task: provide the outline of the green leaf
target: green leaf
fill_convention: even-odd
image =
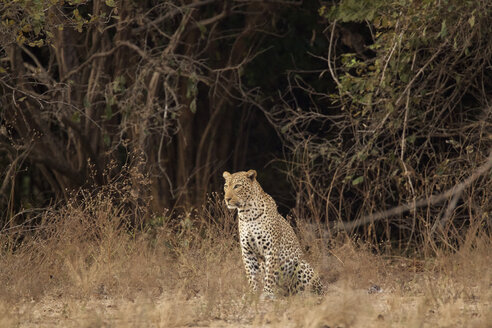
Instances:
[[[84,97],[83,102],[84,108],[90,108],[91,105],[87,97]]]
[[[106,99],[106,103],[110,106],[114,105],[116,103],[115,101],[115,97],[113,96],[107,96]]]
[[[112,7],[112,8],[116,7],[116,4],[114,0],[106,0],[105,2],[108,7]]]
[[[363,182],[364,181],[364,177],[362,176],[360,176],[358,177],[352,181],[352,185],[354,185],[354,186],[359,184]]]
[[[471,28],[473,28],[475,24],[475,17],[474,15],[472,16],[468,19],[468,22]]]
[[[444,19],[441,25],[441,30],[438,36],[442,38],[445,38],[447,36],[448,32],[446,24],[446,22]]]
[[[196,96],[198,91],[196,83],[196,81],[194,78],[190,78],[187,80],[187,84],[186,97],[189,99]]]
[[[80,123],[80,113],[78,112],[74,112],[71,117],[71,120],[76,123]]]
[[[400,75],[400,80],[405,83],[408,83],[410,79],[410,77],[408,73],[406,72],[401,72]]]
[[[196,98],[192,100],[190,104],[190,111],[195,114],[197,109],[196,104]]]
[[[113,91],[117,93],[120,92],[124,91],[125,89],[126,80],[124,76],[120,76],[116,77],[113,83]]]
[[[103,141],[105,146],[108,147],[111,145],[111,141],[109,135],[105,133],[104,135],[103,133]]]
[[[203,25],[199,23],[197,23],[197,27],[198,27],[202,35],[202,38],[207,31],[207,28]]]
[[[406,138],[408,143],[410,144],[414,144],[414,143],[416,140],[416,135],[412,134],[413,135],[409,136]]]
[[[102,115],[104,119],[109,120],[111,119],[113,114],[112,112],[112,108],[110,103],[106,103],[105,111],[104,115]]]

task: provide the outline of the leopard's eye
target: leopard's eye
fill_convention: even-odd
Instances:
[[[237,184],[235,185],[234,185],[233,189],[236,189],[240,186]]]

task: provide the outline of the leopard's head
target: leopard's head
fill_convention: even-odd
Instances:
[[[225,194],[224,198],[226,204],[229,209],[242,209],[246,208],[249,204],[249,200],[253,197],[253,193],[256,189],[254,184],[257,184],[256,179],[257,174],[255,170],[250,170],[248,171],[243,171],[232,174],[226,171],[222,174],[225,180],[224,189]]]

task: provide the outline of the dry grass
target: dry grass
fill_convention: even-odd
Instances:
[[[257,297],[249,294],[238,247],[235,218],[222,208],[219,201],[212,200],[201,216],[196,214],[184,215],[178,225],[168,223],[165,218],[152,218],[153,224],[134,233],[126,226],[136,211],[115,204],[109,197],[96,196],[44,213],[40,230],[21,241],[13,241],[13,234],[1,234],[2,247],[0,261],[0,327],[178,327],[182,326],[205,327],[430,327],[491,327],[492,318],[492,239],[484,233],[468,237],[467,243],[454,253],[444,253],[422,259],[373,254],[368,245],[347,239],[331,243],[330,247],[301,223],[298,228],[303,242],[312,245],[309,255],[327,285],[326,295],[322,297],[303,295],[270,301],[259,301]],[[383,292],[368,294],[368,289],[374,285],[380,286]]]

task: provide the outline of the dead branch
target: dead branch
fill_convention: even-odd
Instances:
[[[447,200],[453,196],[453,203],[456,201],[454,197],[461,194],[467,187],[481,176],[488,172],[492,167],[492,149],[491,149],[488,157],[484,164],[483,164],[469,177],[462,182],[442,193],[437,195],[434,195],[428,198],[421,199],[415,202],[412,202],[401,205],[388,210],[365,216],[352,222],[336,222],[332,228],[342,230],[349,231],[360,226],[382,220],[389,217],[403,214],[404,212],[416,210],[416,208],[435,205]],[[441,226],[446,222],[438,221]],[[446,219],[448,215],[443,218]]]

